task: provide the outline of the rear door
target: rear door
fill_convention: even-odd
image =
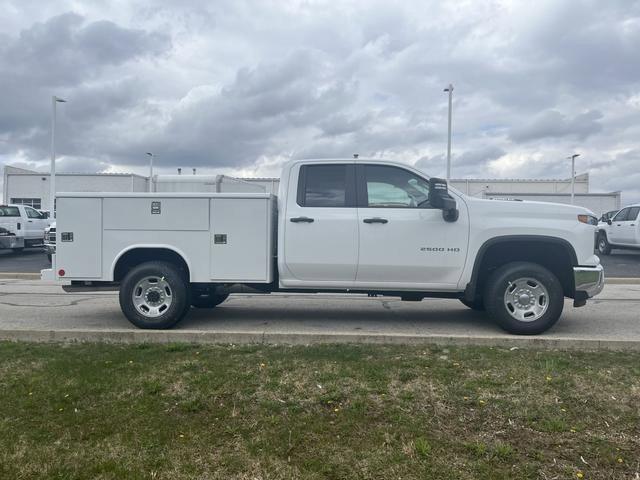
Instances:
[[[284,226],[284,266],[289,271],[280,277],[283,285],[322,285],[327,282],[336,287],[343,287],[352,285],[355,279],[358,257],[358,227],[355,203],[355,173],[353,163],[300,164],[293,167],[290,173],[294,181],[289,182]]]
[[[433,208],[428,203],[428,180],[408,170],[397,166],[372,164],[357,165],[358,216],[359,232],[359,262],[356,280],[356,287],[378,287],[388,289],[437,288],[450,288],[458,283],[464,266],[468,244],[468,217],[464,203],[458,200],[459,216],[457,222],[445,222],[441,210]]]

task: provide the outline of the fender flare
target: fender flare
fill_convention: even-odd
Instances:
[[[542,235],[505,235],[491,238],[485,241],[479,249],[475,259],[471,277],[465,288],[464,294],[464,298],[469,301],[474,301],[478,292],[478,279],[480,272],[480,267],[489,248],[499,243],[524,242],[537,241],[545,243],[551,243],[562,246],[569,255],[572,266],[577,266],[578,262],[576,253],[571,243],[564,239],[557,237]]]
[[[171,251],[180,256],[187,266],[189,273],[189,279],[191,282],[192,268],[191,264],[189,261],[183,251],[173,246],[162,244],[137,244],[133,245],[129,245],[118,253],[111,264],[110,273],[110,278],[112,282],[115,277],[115,269],[118,263],[123,256],[130,251],[137,249],[162,249]]]

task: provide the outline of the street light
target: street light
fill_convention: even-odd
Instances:
[[[56,109],[57,103],[64,103],[67,101],[54,95],[52,97],[52,118],[51,141],[51,155],[50,178],[50,199],[49,203],[50,213],[50,218],[55,218],[55,177],[56,171],[55,158],[55,141],[56,119]]]
[[[153,164],[154,154],[150,152],[146,152],[146,153],[150,158],[150,165],[149,184],[149,192],[152,192],[153,176]]]
[[[451,147],[452,125],[452,94],[454,88],[452,84],[448,84],[450,85],[444,89],[444,92],[448,92],[448,133],[447,156],[447,167],[446,178],[448,182],[450,180],[451,166]]]
[[[571,159],[571,201],[572,206],[574,204],[575,186],[575,158],[576,158],[581,155],[579,154],[574,154],[569,157],[567,157],[567,159]]]

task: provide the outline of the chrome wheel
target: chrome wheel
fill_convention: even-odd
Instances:
[[[599,249],[600,253],[603,253],[606,249],[607,244],[605,239],[601,237],[598,244]]]
[[[133,303],[137,311],[146,317],[155,318],[160,316],[167,311],[173,301],[173,293],[171,287],[164,277],[156,276],[149,276],[140,280],[133,289],[132,297]]]
[[[547,290],[544,285],[534,278],[525,277],[510,281],[504,294],[504,304],[510,315],[518,321],[529,322],[535,321],[544,315],[548,308],[549,302],[549,295]]]

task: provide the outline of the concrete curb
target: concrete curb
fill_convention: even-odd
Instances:
[[[419,335],[400,334],[396,335],[325,333],[320,334],[296,332],[288,333],[250,332],[223,332],[191,330],[170,330],[166,331],[150,330],[79,330],[0,330],[0,340],[11,341],[62,343],[74,343],[79,342],[124,344],[143,343],[238,344],[306,345],[315,344],[386,344],[407,345],[478,346],[532,348],[544,350],[577,350],[640,351],[640,342],[620,340],[610,340],[574,338],[554,338],[542,336],[531,337],[517,336],[478,336],[460,335],[454,336],[433,334]]]

